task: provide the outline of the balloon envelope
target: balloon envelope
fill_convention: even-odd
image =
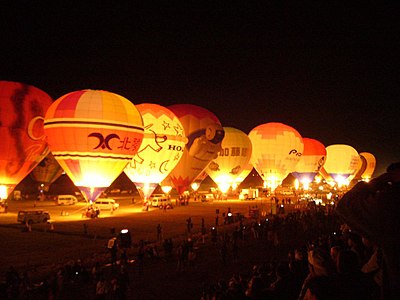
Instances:
[[[309,138],[303,138],[304,149],[302,154],[295,168],[296,171],[291,174],[301,182],[308,183],[312,182],[319,171],[324,164],[326,159],[326,148],[322,143],[317,140]]]
[[[151,195],[154,190],[168,175],[178,163],[182,156],[187,139],[184,132],[183,126],[174,113],[165,107],[155,104],[144,103],[136,106],[142,116],[144,124],[144,139],[138,152],[125,168],[124,172],[135,185],[140,188],[146,200]]]
[[[5,186],[9,189],[4,195],[0,195],[1,198],[6,198],[16,185],[21,182],[49,152],[45,139],[43,127],[43,119],[48,108],[52,103],[51,97],[43,91],[30,85],[16,82],[0,81],[0,101],[1,105],[0,112],[0,184]]]
[[[129,100],[119,95],[110,92],[97,90],[83,90],[66,94],[55,101],[47,111],[44,125],[50,149],[56,159],[75,185],[81,189],[89,200],[94,200],[103,191],[120,175],[127,164],[137,152],[143,139],[143,123],[140,113]]]
[[[293,172],[302,154],[304,146],[301,135],[293,128],[287,125],[280,123],[271,122],[260,125],[250,131],[249,136],[253,146],[253,150],[251,162],[268,187],[274,190],[290,172]]]
[[[181,194],[188,189],[191,184],[205,169],[211,160],[215,159],[221,149],[221,143],[224,137],[224,131],[218,118],[211,112],[204,108],[195,105],[187,104],[176,104],[168,107],[180,120],[184,128],[188,142],[186,145],[181,159],[177,165],[172,171],[169,176],[178,193]]]
[[[40,188],[44,191],[48,191],[50,185],[62,175],[63,170],[54,157],[50,152],[32,171],[29,176],[35,181],[40,184]]]
[[[342,185],[346,179],[357,171],[361,162],[359,155],[356,149],[351,146],[343,144],[334,144],[326,147],[327,154],[326,161],[323,167],[328,174],[334,179],[334,181]]]
[[[207,166],[206,171],[211,178],[218,186],[224,192],[225,187],[229,187],[234,184],[236,179],[244,169],[250,161],[252,150],[252,144],[247,134],[238,129],[230,127],[224,127],[225,136],[222,142],[222,149],[219,153],[218,157],[215,159]]]

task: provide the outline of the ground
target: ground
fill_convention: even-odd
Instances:
[[[32,277],[40,277],[57,264],[62,264],[72,260],[94,258],[108,259],[109,255],[106,244],[113,235],[113,229],[117,233],[125,227],[131,232],[134,245],[127,253],[131,260],[136,259],[138,240],[144,240],[149,243],[155,243],[157,238],[157,224],[161,224],[163,231],[163,238],[173,238],[175,246],[188,237],[186,221],[190,216],[193,223],[193,239],[198,240],[202,218],[204,218],[207,229],[215,225],[217,215],[215,210],[219,209],[219,232],[228,231],[238,224],[222,226],[222,215],[230,209],[234,214],[239,213],[249,217],[249,209],[258,206],[268,211],[268,207],[259,200],[253,201],[236,201],[193,202],[186,206],[178,206],[166,211],[155,208],[148,211],[142,211],[140,203],[132,204],[127,200],[120,199],[120,210],[112,212],[102,212],[99,219],[82,218],[83,203],[68,207],[60,207],[51,202],[37,202],[35,209],[50,210],[52,217],[52,224],[33,224],[31,232],[23,232],[24,226],[16,223],[16,211],[31,205],[31,202],[10,203],[8,213],[0,215],[0,238],[2,242],[0,261],[0,271],[3,276],[10,265],[14,265],[19,270],[29,270]],[[212,245],[209,237],[203,245],[200,240],[196,244],[197,255],[195,268],[181,272],[176,272],[176,259],[146,259],[143,274],[138,273],[136,262],[129,264],[129,273],[131,277],[130,299],[199,299],[204,285],[216,283],[220,279],[229,279],[234,272],[245,272],[250,270],[252,265],[265,259],[264,250],[250,240],[240,246],[240,260],[235,263],[230,261],[226,266],[222,265],[218,249]],[[90,299],[94,294],[93,286],[89,286],[78,293],[87,293],[86,298]],[[74,286],[74,290],[70,290],[67,297],[74,297],[79,287]],[[87,234],[84,233],[84,224],[87,224]],[[246,222],[254,221],[247,217]]]

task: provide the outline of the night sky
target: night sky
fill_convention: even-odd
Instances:
[[[379,6],[353,5],[347,1],[342,5],[327,1],[315,1],[311,6],[300,0],[298,4],[267,4],[271,1],[241,1],[239,5],[225,0],[206,7],[202,0],[196,5],[181,1],[179,6],[170,2],[152,4],[148,1],[80,1],[63,1],[10,1],[8,6],[4,1],[0,10],[1,53],[0,80],[18,81],[33,85],[43,90],[55,99],[69,92],[84,89],[101,89],[117,93],[129,99],[135,104],[151,102],[167,106],[178,103],[190,103],[205,107],[217,115],[223,125],[238,128],[247,133],[254,127],[266,122],[281,122],[296,128],[302,136],[317,139],[326,146],[338,143],[351,145],[359,152],[370,152],[377,157],[376,175],[382,173],[389,163],[400,160],[400,130],[399,79],[400,27],[398,23],[400,6],[393,1]]]

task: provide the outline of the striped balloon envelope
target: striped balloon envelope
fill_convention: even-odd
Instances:
[[[280,185],[287,175],[295,170],[295,167],[299,160],[303,152],[304,145],[300,133],[292,127],[281,123],[271,122],[257,126],[250,131],[249,136],[253,146],[253,151],[251,161],[254,167],[262,178],[265,186],[273,190]]]
[[[169,174],[175,167],[181,159],[187,140],[183,126],[175,114],[167,108],[157,104],[143,103],[136,106],[142,116],[144,124],[144,137],[140,148],[137,153],[124,169],[125,173],[141,192],[145,200],[151,195],[154,190]]]
[[[303,153],[298,162],[295,168],[295,172],[292,172],[293,176],[298,179],[300,183],[306,184],[312,182],[319,171],[324,164],[326,159],[326,148],[322,143],[317,140],[309,138],[303,138],[304,149]]]
[[[80,188],[88,200],[92,201],[114,181],[123,171],[125,167],[138,151],[142,142],[144,130],[142,118],[136,107],[127,99],[117,94],[99,90],[83,90],[69,93],[56,100],[50,107],[45,116],[44,128],[46,133],[50,150],[55,158],[76,186]]]
[[[24,83],[5,81],[0,81],[0,155],[0,198],[6,199],[18,183],[22,181],[39,163],[49,152],[44,133],[43,124],[44,117],[47,110],[53,102],[52,98],[45,92],[33,86]]]

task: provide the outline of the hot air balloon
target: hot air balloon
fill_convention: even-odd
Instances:
[[[125,167],[124,172],[142,193],[146,201],[150,196],[154,190],[168,175],[178,163],[182,156],[187,139],[182,124],[172,111],[161,105],[145,103],[136,106],[142,116],[144,124],[144,136],[142,144],[137,153],[128,165]]]
[[[213,181],[217,184],[219,189],[222,193],[226,193],[231,186],[235,183],[235,180],[247,165],[251,159],[252,146],[251,142],[247,134],[238,129],[230,127],[224,127],[225,136],[222,142],[222,149],[219,153],[218,157],[215,159],[207,166],[206,171]]]
[[[59,178],[63,174],[63,170],[59,164],[51,153],[49,153],[32,171],[30,174],[30,177],[39,184],[39,190],[42,192],[47,192],[51,184]]]
[[[295,168],[295,172],[292,173],[295,178],[299,180],[303,184],[306,189],[308,184],[312,182],[319,171],[324,164],[326,159],[326,148],[322,143],[317,140],[309,138],[303,138],[304,149],[302,155],[299,160]]]
[[[264,185],[274,191],[278,185],[282,184],[282,180],[286,178],[289,173],[293,172],[302,154],[304,146],[301,135],[293,128],[287,125],[280,123],[270,122],[258,126],[250,131],[249,136],[253,146],[253,151],[251,161],[252,164],[264,181]]]
[[[358,169],[361,162],[359,155],[356,149],[351,146],[343,144],[334,144],[326,147],[327,154],[326,158],[326,162],[321,170],[322,172],[325,170],[339,186],[346,184],[349,176],[355,173]]]
[[[211,112],[204,108],[195,105],[187,104],[176,104],[168,107],[180,120],[184,128],[188,141],[185,147],[182,158],[177,165],[172,171],[169,176],[174,186],[179,194],[183,194],[188,188],[194,180],[198,177],[211,161],[217,157],[218,153],[221,149],[221,143],[224,137],[224,131],[218,118]]]
[[[0,198],[6,199],[18,183],[20,183],[49,152],[45,139],[43,127],[43,119],[47,109],[52,103],[51,97],[43,91],[30,85],[16,82],[0,81],[0,137],[1,141],[0,146]]]
[[[99,90],[83,90],[69,93],[56,100],[47,111],[45,118],[44,127],[50,149],[55,158],[73,182],[85,195],[87,199],[92,202],[122,173],[125,167],[137,152],[142,142],[144,129],[141,115],[134,105],[127,99],[117,94]]]
[[[375,169],[376,165],[376,159],[374,155],[368,152],[361,152],[359,154],[361,162],[359,168],[354,176],[353,180],[357,181],[361,180],[366,181],[368,182],[371,178]]]

